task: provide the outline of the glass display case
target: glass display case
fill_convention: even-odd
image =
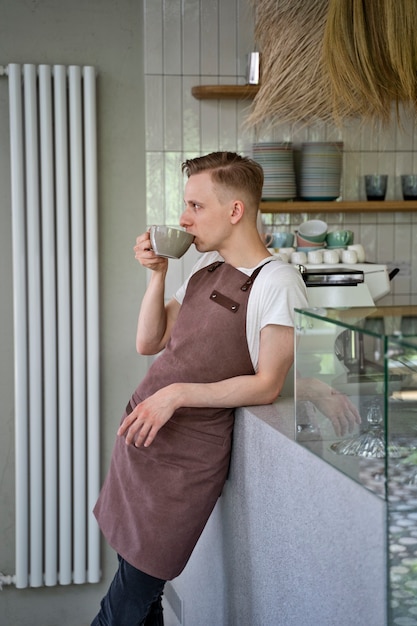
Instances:
[[[387,624],[417,626],[417,306],[336,309],[296,309],[295,398],[295,437],[298,442],[386,502],[387,510],[387,581],[389,589]]]

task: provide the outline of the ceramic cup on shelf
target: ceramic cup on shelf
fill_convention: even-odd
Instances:
[[[362,244],[358,243],[356,244],[348,245],[348,250],[351,250],[356,252],[358,263],[364,263],[366,259],[366,256],[364,248]]]
[[[269,250],[269,248],[273,249],[273,244],[272,246],[273,238],[273,234],[271,233],[263,233],[262,232],[261,237],[265,245]]]
[[[351,249],[347,249],[342,251],[342,257],[341,259],[343,263],[352,264],[356,264],[358,261],[358,259],[356,251]]]
[[[324,250],[323,253],[323,262],[326,264],[338,264],[340,259],[337,250]]]
[[[331,249],[338,253],[339,259],[340,260],[342,259],[342,255],[343,251],[347,248],[343,247],[344,248],[339,248]]]
[[[279,251],[279,254],[283,254],[287,255],[288,258],[290,258],[292,253],[295,252],[295,248],[291,246],[292,247],[281,247]]]
[[[348,230],[344,229],[339,229],[341,230],[336,230],[328,232],[326,236],[327,247],[332,247],[345,246],[353,243],[353,231]]]
[[[286,231],[274,231],[273,228],[268,227],[268,230],[261,235],[266,247],[271,248],[278,249],[292,247],[294,242],[294,234],[290,232]]]
[[[305,239],[297,232],[296,239],[297,247],[306,248],[321,248],[326,244],[323,242],[316,242]]]
[[[307,254],[304,252],[300,251],[296,251],[291,254],[290,260],[292,264],[305,265],[307,262]]]
[[[321,250],[309,250],[307,254],[307,259],[309,264],[319,264],[323,263],[323,251]]]
[[[312,219],[314,220],[308,220],[300,224],[298,228],[298,235],[308,242],[324,242],[326,238],[328,227],[327,223],[321,220]]]
[[[276,232],[272,233],[272,239],[271,246],[277,249],[292,247],[294,242],[294,234],[286,231]]]

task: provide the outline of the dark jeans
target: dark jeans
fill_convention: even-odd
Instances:
[[[166,581],[148,575],[133,567],[119,556],[119,567],[106,595],[101,602],[101,607],[100,611],[90,626],[163,626],[162,601],[162,593]]]

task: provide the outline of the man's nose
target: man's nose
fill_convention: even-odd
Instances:
[[[190,212],[185,208],[180,217],[180,225],[183,227],[189,226],[190,224]]]

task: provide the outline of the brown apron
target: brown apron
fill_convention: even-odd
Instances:
[[[128,562],[138,569],[158,578],[169,580],[179,575],[184,568],[222,490],[228,471],[234,415],[234,408],[185,408],[179,408],[160,430],[149,448],[127,446],[123,437],[117,437],[109,471],[94,511],[102,531],[110,545]],[[261,266],[249,277],[230,265],[217,262],[201,270],[191,277],[171,338],[164,351],[156,360],[132,396],[122,419],[141,401],[172,382],[210,383],[237,376],[254,374],[246,338],[246,312],[250,288]]]

